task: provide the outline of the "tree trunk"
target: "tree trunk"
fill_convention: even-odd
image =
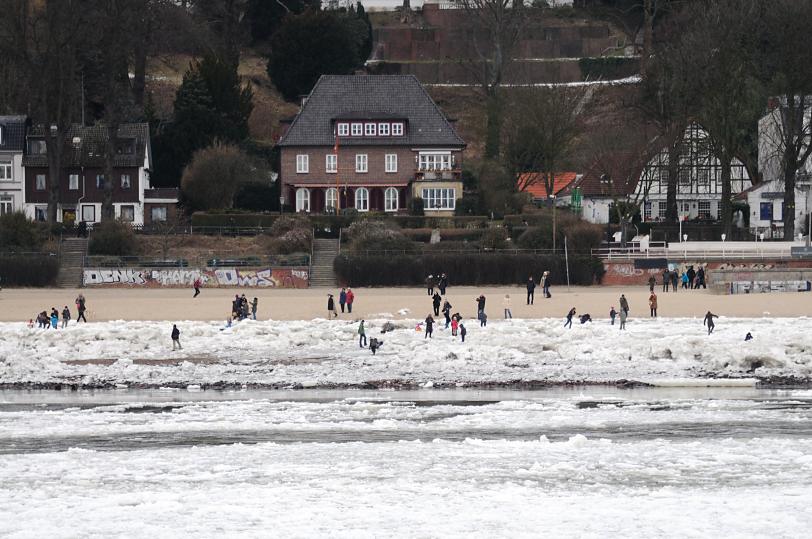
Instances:
[[[644,16],[643,29],[643,43],[640,68],[641,77],[646,78],[647,70],[648,59],[652,49],[653,43],[653,27],[652,4],[653,0],[644,0],[643,5]]]
[[[667,183],[666,212],[666,221],[670,223],[677,223],[680,217],[677,205],[677,193],[679,184],[680,158],[680,149],[682,136],[674,136],[669,144],[667,169],[668,173]]]
[[[103,199],[101,210],[101,221],[111,221],[115,219],[115,209],[113,203],[114,162],[116,154],[116,141],[118,125],[107,125],[107,140],[105,148]]]
[[[792,163],[785,163],[784,170],[784,196],[783,213],[782,217],[784,225],[784,240],[793,240],[795,233],[795,194],[796,170]]]
[[[501,102],[496,88],[491,88],[487,90],[486,105],[486,133],[484,155],[484,159],[498,159],[500,152],[501,120]]]
[[[722,191],[719,211],[721,215],[722,232],[726,235],[728,239],[732,239],[732,209],[731,168],[732,157],[724,153],[720,159]]]
[[[45,125],[46,133],[46,149],[48,164],[48,176],[47,180],[48,190],[47,221],[52,225],[58,222],[58,207],[61,199],[60,190],[61,159],[63,147],[64,135],[58,128],[56,133],[50,132],[50,125]]]

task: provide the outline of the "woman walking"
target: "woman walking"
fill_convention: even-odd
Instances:
[[[504,313],[504,318],[507,319],[512,319],[511,306],[511,302],[509,294],[505,294],[503,301]]]
[[[650,316],[653,317],[657,317],[658,302],[656,293],[652,292],[649,298]]]

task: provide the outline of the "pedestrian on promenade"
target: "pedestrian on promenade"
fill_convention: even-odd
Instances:
[[[448,285],[448,278],[446,274],[442,273],[439,280],[438,286],[440,290],[440,294],[444,296],[445,296],[447,287]]]
[[[670,272],[671,279],[672,283],[672,289],[673,293],[678,291],[678,287],[679,277],[678,272],[675,268],[674,270]]]
[[[695,286],[695,282],[696,272],[693,267],[694,266],[689,266],[687,273],[688,278],[689,282],[689,288],[694,290]]]
[[[550,271],[545,271],[542,276],[543,294],[545,298],[551,298],[550,289]]]
[[[476,297],[477,307],[477,313],[484,312],[486,301],[486,300],[485,296],[481,294],[477,299]]]
[[[251,309],[252,319],[255,320],[257,319],[258,302],[258,298],[254,297],[251,303]]]
[[[652,275],[651,275],[648,280],[649,289],[652,294],[653,294],[656,283],[656,278]]]
[[[663,270],[662,277],[662,287],[663,287],[662,291],[664,292],[668,292],[669,290],[669,286],[671,279],[669,270],[667,268]]]
[[[427,289],[427,295],[429,296],[433,296],[434,292],[435,280],[434,276],[430,274],[425,280],[426,285]]]
[[[200,277],[196,277],[193,283],[194,294],[192,298],[196,298],[200,293],[200,289],[202,285],[202,281]]]
[[[530,276],[527,283],[526,287],[527,291],[527,305],[533,305],[534,296],[534,292],[536,285],[534,281],[532,276]]]
[[[706,276],[704,268],[700,267],[696,274],[696,289],[702,288],[707,289],[705,280]]]
[[[173,350],[182,349],[181,344],[179,340],[180,332],[176,325],[173,323],[173,328],[171,333],[171,337],[173,346]]]
[[[80,293],[76,299],[76,304],[78,313],[77,320],[77,324],[81,320],[85,321],[87,324],[87,320],[85,316],[86,306],[86,301],[83,295]]]
[[[683,289],[688,289],[689,277],[687,272],[683,271],[681,276],[682,286]]]

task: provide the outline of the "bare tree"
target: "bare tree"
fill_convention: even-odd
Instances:
[[[475,77],[486,98],[486,135],[484,155],[486,159],[498,158],[500,151],[500,137],[503,111],[500,87],[503,81],[507,67],[511,63],[521,31],[526,21],[527,15],[521,3],[516,3],[512,0],[453,0],[465,13],[470,22],[469,45],[473,53],[472,58],[464,62]]]
[[[554,193],[556,174],[565,160],[571,153],[575,142],[582,129],[582,120],[580,116],[584,103],[588,97],[588,92],[584,87],[572,86],[558,86],[556,87],[531,87],[514,89],[511,98],[509,121],[505,129],[505,143],[503,159],[507,169],[515,176],[522,172],[536,172],[537,174],[525,177],[525,185],[519,185],[520,189],[525,189],[536,183],[542,183],[549,199]]]

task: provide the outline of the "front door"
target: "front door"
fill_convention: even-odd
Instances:
[[[73,207],[69,209],[63,209],[62,218],[62,223],[66,226],[70,227],[75,224],[76,216],[76,211]]]

